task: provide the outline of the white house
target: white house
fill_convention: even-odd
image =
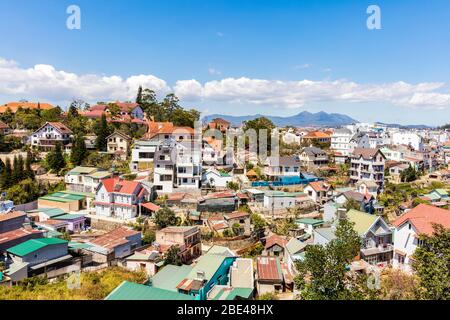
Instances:
[[[221,171],[219,171],[213,168],[210,168],[204,172],[202,178],[204,184],[208,184],[212,187],[221,188],[225,188],[227,185],[227,183],[232,181],[233,177],[229,174],[225,172]]]
[[[301,162],[297,156],[284,156],[280,157],[272,156],[266,159],[264,170],[264,174],[269,177],[270,180],[274,180],[279,177],[283,177],[300,176],[300,170]]]
[[[417,247],[421,246],[423,244],[419,237],[421,234],[426,235],[431,235],[433,232],[433,223],[439,224],[443,225],[445,229],[450,229],[450,210],[447,210],[424,204],[420,204],[397,219],[393,224],[395,226],[394,237],[394,249],[393,266],[401,269],[407,272],[412,272],[412,267],[413,255]]]
[[[146,170],[152,167],[153,162],[155,153],[159,143],[158,141],[138,140],[133,144],[131,151],[131,161],[130,168],[132,172],[137,172],[141,170]]]
[[[47,122],[32,134],[30,139],[32,147],[37,148],[41,150],[48,151],[54,149],[56,144],[59,143],[61,144],[62,148],[69,152],[70,148],[70,144],[72,135],[72,131],[66,126],[60,122]]]
[[[420,152],[423,148],[422,138],[418,135],[416,133],[404,131],[399,131],[401,132],[396,132],[392,134],[392,144],[397,145],[406,145],[410,146],[416,150]]]
[[[353,135],[352,131],[346,128],[341,128],[334,130],[332,135],[331,136],[331,149],[337,153],[339,153],[344,156],[348,156],[351,151],[350,148],[350,139],[351,139]]]
[[[129,181],[117,178],[109,178],[107,179],[103,179],[96,190],[95,201],[95,207],[96,215],[107,217],[113,217],[126,220],[140,215],[141,211],[140,204],[144,203],[149,197],[151,193],[144,185],[136,181]]]
[[[266,209],[284,209],[288,208],[295,207],[297,203],[296,198],[305,194],[301,192],[294,192],[294,193],[278,191],[266,191],[264,194],[264,204],[263,204]]]

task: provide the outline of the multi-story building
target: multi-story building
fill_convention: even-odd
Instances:
[[[140,205],[150,198],[152,192],[143,184],[136,181],[129,181],[118,178],[109,178],[102,180],[96,190],[95,201],[95,209],[96,215],[108,217],[113,217],[121,219],[131,219],[141,214],[141,207]]]
[[[159,144],[159,141],[139,140],[134,142],[131,152],[131,161],[130,168],[132,172],[136,172],[142,170],[147,170],[153,166],[153,164],[155,153]]]
[[[66,126],[60,122],[47,122],[32,134],[30,139],[32,147],[37,148],[44,151],[49,151],[55,148],[56,144],[60,143],[62,147],[67,151],[70,150],[70,144],[72,136],[72,131]]]
[[[180,256],[183,262],[186,263],[190,262],[193,259],[201,255],[202,252],[201,247],[201,234],[200,229],[196,226],[171,226],[157,231],[156,234],[155,246],[161,246],[160,250],[165,248],[162,247],[178,246],[180,249]]]
[[[355,185],[358,181],[371,180],[375,181],[379,186],[379,190],[383,190],[384,186],[384,179],[385,157],[382,152],[378,149],[374,149],[368,148],[369,149],[356,148],[350,156],[350,161],[351,161],[349,170],[350,176],[350,182]]]
[[[279,157],[271,156],[266,159],[264,170],[264,174],[271,180],[275,180],[281,177],[291,177],[300,175],[300,170],[301,164],[300,159],[296,156],[285,156]]]
[[[397,132],[393,133],[391,138],[392,140],[392,144],[397,145],[404,145],[411,146],[414,150],[418,151],[422,150],[423,146],[422,139],[418,134],[412,132],[404,131],[399,131],[401,132]]]
[[[350,150],[350,140],[353,136],[353,135],[352,131],[346,128],[340,128],[335,130],[331,136],[331,149],[336,152],[339,153],[344,156],[348,156],[351,151]]]
[[[193,140],[189,141],[177,142],[173,140],[167,140],[159,145],[155,153],[154,168],[154,183],[156,190],[162,193],[171,193],[174,188],[182,188],[197,189],[201,187],[202,171],[202,167],[201,150],[195,144]]]
[[[114,155],[122,160],[126,160],[130,148],[130,144],[132,139],[127,135],[121,132],[117,131],[110,135],[106,138],[107,142],[107,152],[110,154]]]
[[[328,158],[327,153],[323,150],[319,148],[315,147],[307,147],[302,150],[302,151],[300,155],[300,159],[303,169],[304,167],[307,171],[311,171],[327,165],[328,165]]]
[[[68,172],[65,176],[65,181],[67,189],[71,191],[93,193],[96,189],[99,184],[101,179],[112,177],[112,173],[110,172],[93,167],[88,167],[78,166]]]
[[[402,269],[407,272],[412,271],[413,254],[417,248],[425,243],[420,239],[420,235],[432,235],[434,223],[442,225],[447,229],[450,229],[450,210],[441,209],[434,206],[423,204],[421,204],[398,218],[393,224],[395,226],[394,237],[394,249],[393,266]]]

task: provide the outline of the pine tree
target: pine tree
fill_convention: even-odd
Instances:
[[[33,180],[35,179],[35,176],[33,171],[31,167],[32,161],[33,160],[32,157],[33,157],[31,152],[29,150],[27,153],[27,157],[25,163],[25,176]]]
[[[81,135],[77,135],[74,141],[72,150],[71,155],[71,160],[72,164],[77,165],[81,165],[82,161],[85,159],[87,151],[85,141],[83,136]]]
[[[21,174],[19,161],[17,157],[15,156],[13,161],[13,165],[11,179],[11,184],[13,185],[19,183],[21,179],[20,174]]]
[[[140,105],[142,104],[142,90],[143,92],[142,86],[139,86],[137,95],[136,99],[136,103]]]
[[[57,173],[59,173],[59,171],[65,167],[65,160],[63,155],[62,152],[61,144],[57,143],[54,150],[47,155],[47,159],[46,159],[49,166],[49,167]]]
[[[12,173],[11,162],[9,158],[7,158],[5,162],[5,166],[3,171],[2,171],[0,184],[2,189],[5,189],[12,185],[11,181]]]
[[[105,115],[103,114],[101,118],[99,127],[97,131],[96,148],[100,151],[106,151],[107,144],[107,140],[106,140],[110,133],[109,130]]]
[[[24,162],[23,156],[21,155],[19,155],[18,158],[18,171],[17,176],[19,180],[18,180],[19,182],[24,179],[25,179]]]

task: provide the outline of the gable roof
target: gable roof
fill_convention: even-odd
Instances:
[[[419,234],[423,234],[430,235],[433,233],[433,223],[442,224],[446,229],[450,229],[450,210],[443,209],[433,206],[425,204],[419,204],[418,206],[403,215],[394,221],[393,225],[398,228],[406,222],[410,222],[415,228]]]
[[[47,122],[38,129],[35,132],[39,131],[46,126],[49,125],[56,129],[58,131],[63,134],[71,134],[73,133],[67,126],[60,122]]]
[[[356,232],[361,236],[365,235],[370,228],[376,221],[379,217],[375,215],[373,215],[363,212],[357,210],[351,209],[346,214],[347,219],[355,224],[354,225],[353,227]]]
[[[118,178],[108,178],[101,180],[101,185],[103,185],[108,193],[118,193],[131,195],[134,194],[141,182],[125,180]]]
[[[179,266],[171,265],[167,265],[157,272],[152,278],[152,286],[162,289],[177,292],[177,285],[184,279],[185,279],[192,269],[192,266],[186,265]]]
[[[278,235],[274,234],[266,238],[266,242],[265,247],[266,250],[270,248],[275,245],[280,245],[278,246],[283,247],[287,244],[287,240]]]
[[[131,137],[122,132],[118,131],[116,131],[114,132],[105,138],[108,139],[113,136],[118,135],[122,137],[127,140],[131,140]]]
[[[68,244],[68,241],[57,238],[42,238],[38,239],[34,239],[28,240],[20,244],[6,250],[10,253],[17,256],[24,256],[28,254],[50,245],[60,244],[64,244],[64,243]]]
[[[126,243],[129,241],[127,238],[141,233],[126,227],[120,227],[105,234],[95,239],[90,241],[91,244],[108,249],[109,250],[113,249],[118,246]]]
[[[329,184],[323,181],[313,181],[315,182],[310,182],[309,185],[310,186],[312,187],[314,191],[318,192],[322,191],[326,192],[333,188],[332,187],[330,184]]]
[[[184,127],[179,126],[175,126],[172,122],[157,122],[150,120],[146,122],[148,127],[145,137],[148,139],[150,139],[160,134],[171,134],[175,132],[178,133],[185,133],[193,135],[195,133],[193,128],[184,126]]]
[[[21,211],[13,211],[13,212],[5,214],[0,214],[0,222],[9,220],[14,219],[20,217],[26,216],[26,213]]]
[[[271,156],[267,158],[267,163],[271,166],[300,166],[300,160],[295,156],[281,156],[279,157]]]
[[[381,154],[384,159],[385,159],[385,157],[383,153],[381,152],[379,148],[355,148],[352,153],[352,157],[359,158],[361,157],[366,160],[371,160],[379,153]]]

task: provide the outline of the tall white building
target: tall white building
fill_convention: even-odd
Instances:
[[[397,145],[408,145],[415,149],[415,150],[420,151],[423,149],[422,139],[418,134],[411,132],[400,131],[392,134],[392,144]]]
[[[343,156],[347,156],[351,153],[350,146],[350,140],[352,139],[353,135],[352,131],[350,129],[344,128],[340,128],[335,130],[331,136],[331,149],[336,152],[342,154]]]

